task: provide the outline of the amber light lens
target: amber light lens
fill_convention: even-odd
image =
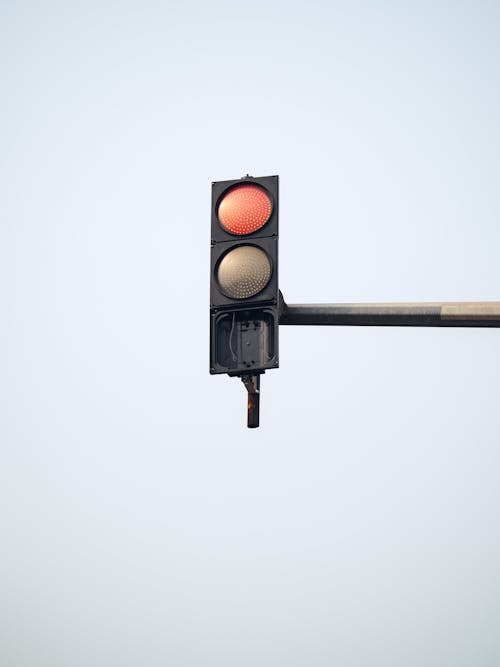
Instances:
[[[254,296],[264,289],[270,280],[272,272],[271,262],[267,254],[258,247],[247,245],[243,245],[235,248],[226,253],[220,262],[217,271],[217,280],[223,293],[230,298],[237,299],[244,299]]]
[[[221,225],[227,232],[236,235],[245,235],[250,234],[262,228],[268,221],[271,216],[273,207],[270,197],[263,188],[253,184],[242,184],[231,189],[221,200],[218,209],[218,218]]]

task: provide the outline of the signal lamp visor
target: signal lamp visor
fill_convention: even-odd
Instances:
[[[273,206],[270,196],[262,187],[249,183],[236,186],[227,192],[222,198],[218,207],[218,219],[224,230],[231,234],[238,235],[245,235],[253,233],[262,228],[268,221],[272,214]]]
[[[231,250],[223,256],[216,270],[216,277],[221,290],[227,297],[235,299],[246,299],[254,296],[263,290],[270,281],[272,273],[271,261],[264,251],[254,246],[242,245]]]

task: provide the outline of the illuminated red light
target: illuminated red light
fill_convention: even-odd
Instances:
[[[250,234],[262,228],[268,221],[272,213],[272,201],[264,189],[256,185],[246,183],[233,188],[221,199],[218,209],[218,218],[221,225],[227,232],[236,235],[245,235]]]

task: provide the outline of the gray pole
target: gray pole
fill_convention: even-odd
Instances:
[[[369,326],[466,327],[500,327],[500,302],[460,302],[438,303],[378,303],[302,304],[287,304],[282,300],[281,305],[279,323],[284,325]]]

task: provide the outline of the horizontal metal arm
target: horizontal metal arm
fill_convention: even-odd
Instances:
[[[438,303],[378,303],[302,304],[287,304],[281,300],[279,324],[288,325],[365,326],[409,326],[432,327],[500,327],[500,302],[460,302]]]

